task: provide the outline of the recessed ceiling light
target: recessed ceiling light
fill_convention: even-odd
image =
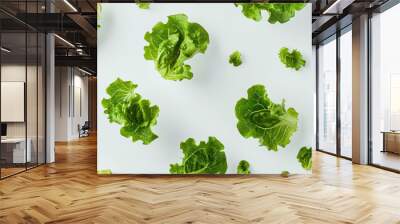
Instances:
[[[1,49],[0,47],[1,51],[3,51],[7,53],[10,53],[12,51],[4,47],[1,47]]]
[[[68,5],[73,11],[78,12],[78,11],[68,0],[64,0],[64,3]]]
[[[75,48],[75,45],[65,39],[60,36],[56,34],[53,35],[63,42],[73,48]]]
[[[90,76],[91,76],[93,75],[89,72],[85,70],[78,67],[78,71],[79,70],[84,73]]]

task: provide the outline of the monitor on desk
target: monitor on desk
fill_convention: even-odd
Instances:
[[[7,124],[5,123],[1,123],[1,137],[4,138],[7,136]]]

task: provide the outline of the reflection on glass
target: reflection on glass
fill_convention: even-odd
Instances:
[[[372,163],[393,169],[400,170],[400,91],[400,64],[398,58],[398,52],[400,52],[400,46],[399,44],[400,34],[396,28],[400,19],[400,5],[398,5],[380,14],[375,15],[372,19],[372,53],[372,93],[372,114],[371,112],[372,120]]]
[[[340,108],[341,112],[340,116],[341,124],[341,155],[351,158],[352,156],[352,35],[351,30],[340,37],[340,60],[341,68],[340,91]]]
[[[336,42],[337,41],[333,40],[324,45],[319,46],[318,51],[319,58],[318,65],[319,70],[318,85],[319,96],[318,100],[319,123],[318,122],[319,130],[318,140],[319,142],[319,149],[322,150],[333,153],[336,153]]]

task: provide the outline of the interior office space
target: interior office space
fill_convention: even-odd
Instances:
[[[288,223],[399,223],[399,213],[400,203],[393,199],[399,196],[400,148],[400,67],[397,62],[400,32],[396,27],[400,18],[400,3],[396,0],[363,1],[351,0],[320,0],[306,1],[312,4],[312,37],[313,55],[310,61],[315,77],[315,141],[313,158],[314,166],[311,178],[294,175],[287,178],[279,176],[218,177],[109,176],[98,175],[96,171],[97,125],[97,113],[101,108],[97,101],[97,3],[116,3],[129,1],[43,0],[2,0],[0,4],[0,71],[1,91],[0,200],[0,223],[27,222],[39,223],[52,222],[88,222],[109,223],[113,221],[148,223],[218,222],[227,223],[275,222]],[[245,201],[254,211],[252,219],[236,209],[244,207],[239,201]],[[184,194],[190,203],[182,201],[177,194]],[[199,215],[194,218],[185,207]],[[258,205],[252,196],[265,203]],[[294,185],[309,186],[295,189]],[[40,208],[52,208],[47,212]],[[31,201],[32,196],[39,200]]]

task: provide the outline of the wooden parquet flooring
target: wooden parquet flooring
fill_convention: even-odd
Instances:
[[[182,177],[158,176],[97,176],[96,171],[96,140],[94,136],[79,141],[61,144],[57,144],[56,163],[40,167],[7,179],[0,181],[0,223],[120,223],[166,223],[170,224],[189,223],[308,223],[364,223],[379,224],[400,223],[400,175],[375,168],[366,166],[353,165],[348,161],[320,153],[314,153],[314,174],[310,176],[297,175],[286,178],[272,175],[248,176],[204,177],[200,176]]]

